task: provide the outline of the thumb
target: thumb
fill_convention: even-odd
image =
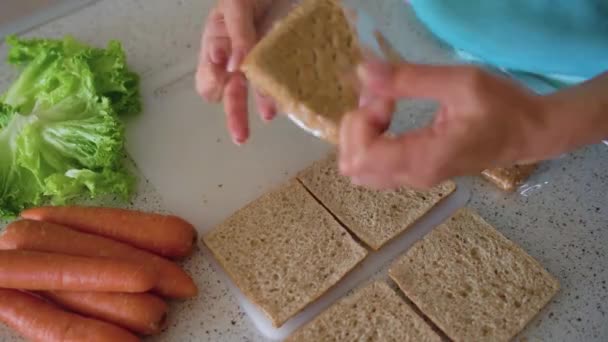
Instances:
[[[454,66],[442,66],[426,65],[410,63],[403,63],[393,64],[381,61],[367,61],[357,67],[357,74],[364,87],[377,94],[394,98],[409,98],[432,99],[440,101],[447,101],[457,89],[462,71],[462,67]]]
[[[224,18],[229,37],[230,37],[232,51],[227,66],[228,72],[236,72],[240,66],[248,52],[255,44],[257,40],[257,33],[255,25],[255,10],[253,1],[233,0],[226,0],[224,3]]]

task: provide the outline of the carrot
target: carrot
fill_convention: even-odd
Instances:
[[[44,207],[29,209],[20,214],[23,218],[60,224],[85,232],[100,235],[127,243],[140,248],[168,257],[184,257],[191,253],[196,235],[194,227],[187,222],[175,216],[157,214],[113,208],[67,206],[65,207]]]
[[[66,342],[70,341],[77,342],[85,341],[92,342],[126,342],[139,341],[138,337],[124,329],[105,322],[87,318],[65,311],[45,301],[30,294],[14,290],[0,289],[0,320],[25,338],[32,341],[56,342]]]
[[[85,292],[51,291],[53,292],[41,292],[42,296],[71,311],[118,325],[144,335],[151,335],[160,333],[166,325],[167,305],[161,298],[146,293],[138,294],[117,293]]]
[[[19,249],[66,254],[78,256],[97,257],[109,257],[127,260],[150,266],[159,272],[159,280],[154,290],[161,295],[173,298],[189,298],[197,295],[198,290],[191,277],[176,264],[159,256],[123,243],[99,236],[80,232],[62,226],[44,222],[27,220],[20,220],[9,224],[0,238],[0,250],[7,249]]]
[[[15,251],[0,251],[0,288],[6,288],[30,290],[58,290],[112,292],[146,292],[155,286],[158,281],[158,274],[149,268],[130,261],[112,259],[108,258],[92,258],[71,256],[60,254],[13,250]]]

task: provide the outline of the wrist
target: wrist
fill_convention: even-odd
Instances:
[[[571,151],[589,144],[596,144],[608,138],[608,72],[607,72],[579,85],[564,89],[552,94],[541,97],[541,109],[548,126],[546,141],[554,143],[554,154],[558,154]]]
[[[548,95],[542,96],[540,108],[547,123],[549,137],[555,143],[556,153],[568,152],[586,145],[599,143],[603,140],[608,139],[608,101],[606,97],[608,92],[598,92],[599,89],[594,89],[590,83],[567,89]]]

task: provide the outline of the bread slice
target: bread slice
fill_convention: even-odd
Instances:
[[[224,269],[246,296],[262,310],[272,321],[275,326],[279,327],[332,287],[360,262],[367,254],[366,249],[359,245],[348,233],[296,180],[292,180],[279,188],[262,196],[237,212],[204,237],[204,241]]]
[[[535,171],[538,167],[538,164],[529,164],[527,165],[516,165],[512,167],[504,168],[498,168],[485,170],[482,172],[482,176],[504,191],[512,192],[525,182]]]
[[[312,321],[300,329],[286,340],[286,342],[331,341],[388,341],[411,342],[441,341],[439,335],[419,316],[414,311],[402,298],[384,282],[378,281],[359,289],[351,295],[344,298],[326,310]]]
[[[410,300],[447,335],[454,341],[510,341],[543,308],[558,291],[559,282],[522,249],[506,238],[474,212],[468,209],[463,209],[416,244],[390,268],[389,273]]]
[[[341,221],[345,226],[364,242],[376,251],[392,239],[396,237],[408,228],[437,204],[456,189],[455,182],[448,181],[427,192],[421,192],[404,188],[394,191],[375,191],[353,185],[348,178],[341,176],[337,166],[336,155],[332,154],[325,159],[317,162],[299,174],[298,178],[311,193]]]
[[[241,68],[255,87],[274,98],[281,110],[293,116],[300,124],[320,137],[332,143],[337,143],[339,127],[342,116],[347,112],[356,108],[358,104],[358,93],[354,85],[350,83],[343,77],[345,73],[352,71],[361,59],[361,52],[356,35],[349,22],[339,0],[304,0],[301,4],[275,25],[246,58]]]

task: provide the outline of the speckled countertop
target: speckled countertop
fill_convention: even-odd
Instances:
[[[472,190],[470,205],[509,238],[520,245],[560,280],[562,290],[552,302],[528,327],[521,336],[529,341],[608,341],[608,146],[599,145],[589,147],[545,164],[530,183],[534,186],[523,196],[518,194],[506,195],[479,178],[466,179]],[[125,45],[131,65],[146,78],[184,60],[190,60],[197,53],[201,25],[213,1],[209,0],[101,0],[92,5],[29,31],[27,35],[55,37],[70,34],[93,44],[102,45],[109,39],[120,39]],[[197,252],[185,264],[200,286],[201,294],[197,299],[172,305],[169,330],[152,341],[263,341],[262,337],[240,310],[234,298],[211,267],[206,255]],[[430,62],[451,62],[450,54],[425,32],[402,1],[365,2],[361,0],[397,47],[411,60]],[[410,103],[400,107],[398,124],[401,128],[418,126],[428,119],[433,107],[427,103]],[[138,196],[131,205],[136,208],[164,211],[162,200],[149,183],[142,179]],[[0,63],[0,89],[5,89],[14,75],[13,70]],[[7,329],[0,327],[0,341],[19,341]],[[6,46],[0,44],[0,56],[5,56]],[[218,139],[225,139],[225,133],[217,131]]]

